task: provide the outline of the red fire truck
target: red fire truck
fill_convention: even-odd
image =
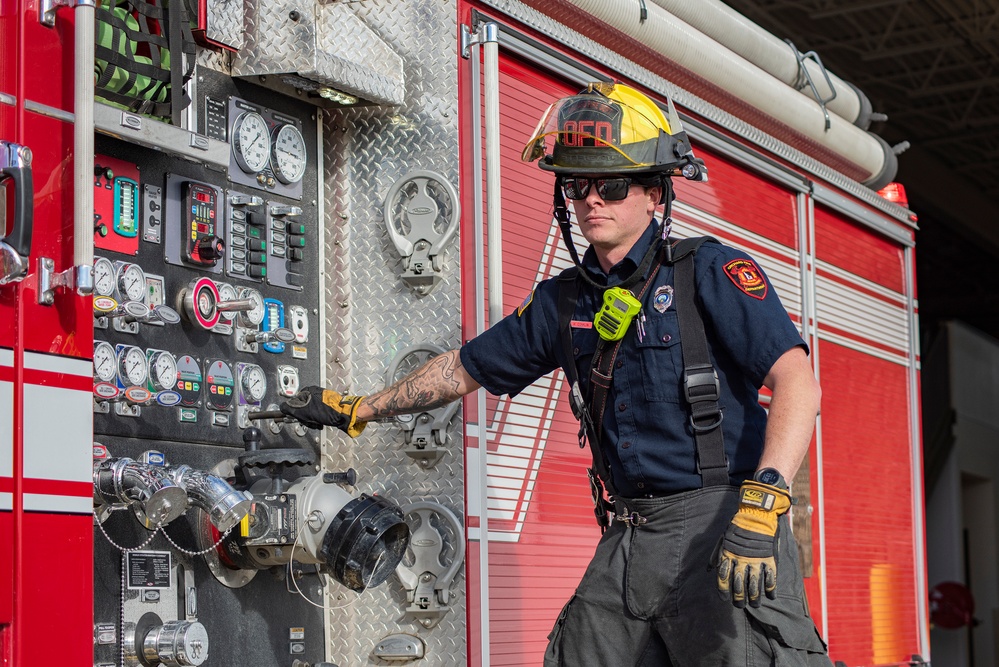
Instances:
[[[585,468],[560,371],[513,398],[473,394],[464,403],[371,426],[356,440],[284,421],[275,406],[311,383],[369,394],[514,310],[537,282],[571,265],[551,216],[551,179],[519,159],[524,143],[550,102],[597,80],[626,82],[664,104],[669,97],[709,174],[708,183],[676,183],[675,236],[709,235],[749,251],[761,263],[809,345],[824,401],[809,456],[793,483],[793,517],[811,612],[835,660],[851,666],[929,664],[924,535],[913,216],[894,183],[895,151],[867,129],[874,116],[864,94],[714,0],[696,3],[569,0],[377,0],[361,3],[94,0],[10,0],[0,8],[0,414],[0,665],[350,666],[375,664],[538,665],[555,616],[576,585],[600,535],[591,514]]]

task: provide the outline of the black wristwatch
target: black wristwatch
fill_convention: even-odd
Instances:
[[[788,486],[784,478],[779,471],[774,468],[764,468],[757,471],[753,478],[755,481],[770,485],[786,491]]]

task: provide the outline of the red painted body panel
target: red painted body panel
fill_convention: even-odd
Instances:
[[[816,258],[834,265],[898,292],[904,292],[904,263],[902,257],[902,248],[896,243],[884,237],[869,233],[858,233],[856,224],[850,222],[821,206],[815,206]]]
[[[917,606],[923,602],[915,599],[914,538],[912,507],[912,460],[909,415],[896,407],[908,403],[908,371],[905,367],[824,341],[820,345],[820,367],[824,393],[822,417],[824,463],[829,632],[831,654],[849,664],[868,665],[901,662],[918,647]],[[848,401],[849,396],[865,395],[865,401]],[[870,481],[858,486],[857,479]]]
[[[4,425],[13,429],[12,477],[0,480],[0,490],[12,494],[12,511],[0,513],[0,623],[10,623],[2,632],[3,665],[31,666],[53,661],[53,609],[59,610],[58,660],[70,665],[93,663],[92,592],[92,518],[89,514],[26,512],[23,494],[87,497],[93,493],[80,482],[24,478],[24,424],[29,413],[37,424],[37,411],[51,406],[24,405],[25,384],[83,390],[79,376],[44,372],[25,367],[25,355],[35,351],[89,360],[92,353],[92,316],[90,300],[64,290],[57,293],[53,306],[38,305],[38,258],[52,258],[56,273],[73,267],[73,124],[22,107],[26,101],[64,111],[73,111],[73,10],[60,9],[54,30],[39,24],[37,2],[3,2],[0,11],[0,91],[17,96],[18,108],[0,104],[0,138],[31,147],[34,194],[33,233],[28,275],[21,283],[0,289],[0,348],[13,349],[13,364],[6,366],[2,380],[13,384],[13,405],[0,405]],[[78,432],[88,434],[92,427],[87,419]],[[58,455],[58,442],[53,442],[53,455]]]
[[[26,558],[22,561],[23,601],[21,608],[20,654],[23,666],[52,664],[53,656],[53,630],[58,627],[58,645],[59,661],[67,665],[87,665],[93,662],[93,520],[91,515],[32,513],[25,513],[23,530]]]

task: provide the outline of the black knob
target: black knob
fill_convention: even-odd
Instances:
[[[197,241],[196,247],[198,256],[205,263],[214,263],[224,256],[225,244],[221,238],[213,236],[206,236]]]
[[[353,468],[349,468],[346,472],[336,472],[324,473],[323,478],[323,482],[327,484],[336,484],[354,486],[356,481],[356,472]]]
[[[258,428],[254,427],[250,427],[245,429],[243,434],[244,448],[247,451],[258,451],[260,448],[260,443],[262,439],[262,431]]]

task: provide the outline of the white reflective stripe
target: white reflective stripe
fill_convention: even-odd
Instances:
[[[92,482],[93,403],[91,392],[36,385],[25,385],[25,401],[24,430],[24,478]]]
[[[0,468],[0,477],[13,477],[13,418],[13,384],[9,382],[0,382],[0,415],[7,415],[6,419],[0,420]]]
[[[35,370],[81,376],[87,378],[91,378],[93,374],[92,361],[77,358],[25,352],[25,368]]]
[[[91,497],[83,497],[27,493],[23,495],[24,509],[28,511],[57,512],[68,513],[93,514],[93,501]]]
[[[13,509],[13,504],[12,500],[13,496],[11,492],[0,492],[0,511],[9,511]]]
[[[849,285],[818,275],[816,279],[816,313],[820,331],[826,325],[889,348],[888,353],[896,352],[904,358],[909,356],[909,315],[903,302],[891,303],[866,293],[858,288],[862,283],[856,276],[851,276],[854,285]],[[895,294],[901,301],[903,295]]]

